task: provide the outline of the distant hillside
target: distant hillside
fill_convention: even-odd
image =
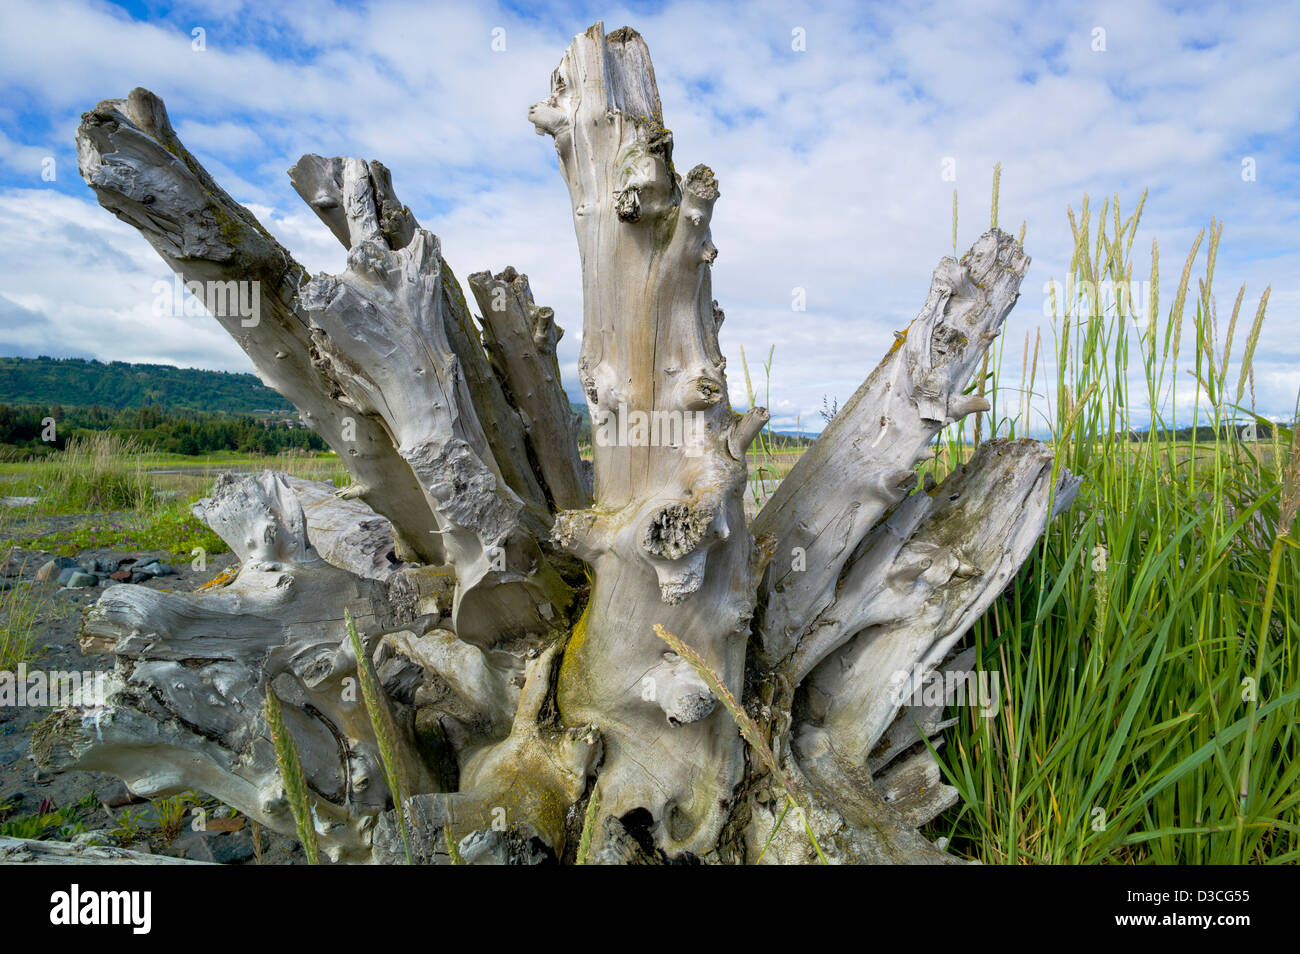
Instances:
[[[87,407],[96,405],[114,410],[156,406],[169,411],[192,411],[233,415],[293,411],[289,401],[261,384],[254,375],[156,365],[74,359],[0,357],[0,404]]]

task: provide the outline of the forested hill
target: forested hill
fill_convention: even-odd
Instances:
[[[115,409],[154,407],[169,411],[188,411],[236,415],[270,412],[293,412],[289,401],[261,384],[254,375],[158,365],[73,359],[0,357],[0,404],[21,405],[100,407]]]

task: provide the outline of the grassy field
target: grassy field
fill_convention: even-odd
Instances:
[[[17,546],[72,555],[89,549],[164,550],[186,560],[196,546],[210,554],[224,552],[227,545],[189,511],[193,502],[206,494],[220,471],[255,472],[268,468],[306,478],[346,485],[347,473],[333,453],[283,454],[274,457],[233,453],[199,456],[154,453],[104,432],[85,442],[75,443],[58,455],[36,461],[0,463],[0,494],[9,497],[35,497],[37,502],[29,506],[0,508],[0,549]]]
[[[109,456],[128,456],[130,468],[148,472],[158,489],[177,489],[201,482],[223,470],[254,472],[269,468],[305,478],[345,483],[348,479],[346,470],[333,452],[283,454],[274,456],[240,453],[234,451],[195,456],[154,452],[117,441],[112,443],[115,449]],[[0,492],[9,496],[26,495],[37,487],[57,482],[58,458],[26,462],[0,462]]]
[[[1199,381],[1196,415],[1200,423],[1249,422],[1253,417],[1251,363],[1265,313],[1267,290],[1254,310],[1237,293],[1231,315],[1219,314],[1212,287],[1220,227],[1210,224],[1204,276],[1192,287],[1193,247],[1170,307],[1149,301],[1146,321],[1122,306],[1102,307],[1084,283],[1131,276],[1131,244],[1140,211],[1124,220],[1109,201],[1094,220],[1086,199],[1075,228],[1073,275],[1080,294],[1055,306],[1052,374],[1039,370],[1040,347],[1027,342],[1021,365],[1052,407],[1049,418],[1058,464],[1085,478],[1075,506],[1051,525],[1034,557],[971,634],[984,668],[1000,673],[1002,708],[991,720],[965,708],[938,755],[962,802],[932,827],[959,852],[989,863],[1293,863],[1300,859],[1300,727],[1300,572],[1294,523],[1300,502],[1300,455],[1292,429],[1278,426],[1267,442],[1242,442],[1235,427],[1209,443],[1176,440],[1169,434],[1182,422],[1158,414],[1141,442],[1126,441],[1136,405],[1161,407],[1174,379]],[[991,396],[993,433],[1014,437],[1029,416],[1026,395],[998,388],[999,352],[978,386]],[[943,454],[947,463],[959,459],[972,433],[958,428]],[[1150,264],[1153,280],[1159,273],[1154,246]]]

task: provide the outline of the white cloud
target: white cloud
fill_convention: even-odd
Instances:
[[[844,402],[923,301],[932,268],[951,248],[952,183],[940,177],[943,157],[957,160],[962,250],[987,226],[991,166],[1002,161],[1001,224],[1014,231],[1023,220],[1034,264],[1007,327],[1008,383],[1017,383],[1023,337],[1043,327],[1042,285],[1064,275],[1072,247],[1064,208],[1118,193],[1126,211],[1152,189],[1134,247],[1143,262],[1159,236],[1165,304],[1195,233],[1217,213],[1226,224],[1215,287],[1224,311],[1244,280],[1248,310],[1272,281],[1271,315],[1257,354],[1257,397],[1270,413],[1290,414],[1297,380],[1293,325],[1300,302],[1296,120],[1300,102],[1300,27],[1286,10],[1260,4],[1176,11],[1142,0],[1070,13],[1017,2],[930,5],[925,10],[880,8],[867,17],[846,3],[791,13],[784,3],[671,3],[656,11],[613,9],[605,25],[634,24],[650,44],[680,169],[707,161],[723,189],[712,227],[721,253],[714,276],[735,403],[742,404],[741,346],[754,374],[774,343],[771,397],[778,427],[817,424],[823,393]],[[390,165],[399,194],[435,233],[460,278],[481,268],[519,267],[567,330],[560,353],[566,375],[575,367],[581,320],[579,271],[568,205],[549,140],[536,137],[525,118],[572,34],[587,27],[587,16],[556,5],[525,19],[502,6],[381,0],[362,10],[302,3],[266,7],[233,2],[193,4],[162,22],[141,23],[99,2],[11,3],[0,42],[0,86],[49,120],[43,131],[10,110],[0,111],[1,149],[13,186],[47,139],[69,144],[80,110],[142,84],[163,95],[182,137],[230,193],[245,202],[311,270],[340,270],[344,253],[290,190],[283,171],[305,152],[358,154]],[[213,323],[158,324],[139,297],[165,269],[143,242],[88,200],[37,188],[12,188],[1,195],[0,293],[42,317],[50,335],[85,354],[245,369],[247,361]],[[31,328],[7,311],[0,313],[0,346],[30,348]],[[205,26],[207,50],[191,50],[189,26]],[[795,287],[806,291],[808,312],[790,311]],[[806,53],[789,48],[794,27],[806,31]],[[491,30],[505,28],[506,51],[493,53]],[[1106,29],[1106,52],[1091,50],[1092,30]],[[1257,180],[1240,178],[1244,156],[1255,159]]]

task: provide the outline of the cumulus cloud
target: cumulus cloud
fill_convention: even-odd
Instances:
[[[1225,224],[1215,289],[1230,300],[1244,281],[1248,311],[1271,282],[1270,317],[1257,353],[1256,398],[1265,412],[1290,417],[1300,382],[1292,330],[1300,302],[1299,191],[1300,25],[1281,7],[1235,3],[1177,10],[1143,0],[1058,11],[1022,0],[872,8],[848,2],[823,4],[671,2],[654,10],[580,3],[517,5],[378,0],[362,8],[316,4],[183,3],[141,19],[94,0],[9,3],[0,44],[0,82],[10,94],[0,115],[0,348],[27,354],[41,334],[52,336],[46,351],[246,370],[248,361],[211,321],[153,318],[147,290],[166,270],[140,239],[99,209],[72,172],[71,142],[80,111],[141,84],[164,96],[181,136],[233,196],[246,203],[312,271],[342,269],[343,252],[290,190],[283,171],[304,152],[363,155],[389,164],[400,195],[435,233],[457,274],[515,264],[568,330],[559,355],[572,394],[581,326],[580,281],[568,202],[549,139],[536,137],[525,118],[570,37],[598,18],[637,26],[650,45],[680,166],[706,161],[720,177],[714,288],[728,318],[721,335],[739,406],[741,348],[755,375],[775,344],[769,388],[777,427],[817,430],[823,394],[843,403],[924,300],[932,267],[951,250],[952,190],[959,191],[959,245],[963,250],[988,224],[991,167],[1003,162],[1000,224],[1014,230],[1024,221],[1033,264],[1006,330],[1006,383],[1018,387],[1021,343],[1047,326],[1045,286],[1065,275],[1072,247],[1065,207],[1118,195],[1126,212],[1150,189],[1136,251],[1160,236],[1165,303],[1196,233],[1216,214]],[[42,183],[32,161],[58,146],[60,176]],[[1187,413],[1190,388],[1167,397]]]

